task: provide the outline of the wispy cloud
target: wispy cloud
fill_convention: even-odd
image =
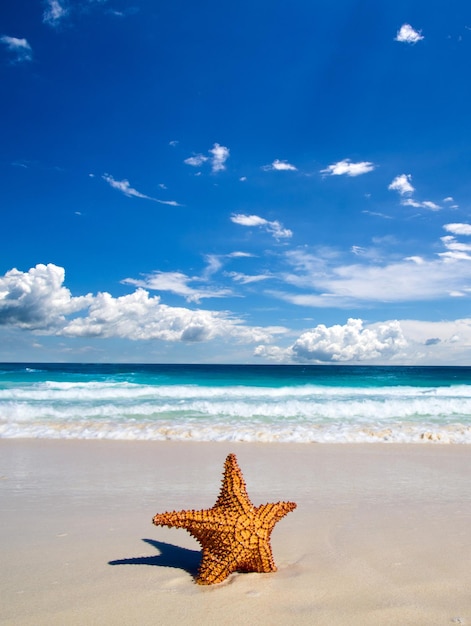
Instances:
[[[211,165],[212,172],[215,173],[227,169],[225,164],[230,155],[230,149],[219,144],[215,143],[212,148],[208,150],[209,156],[201,153],[195,154],[184,160],[185,164],[195,167],[199,167],[208,161]]]
[[[204,163],[210,159],[206,156],[202,154],[197,154],[184,160],[184,163],[191,166],[195,167],[199,167],[200,166]]]
[[[43,14],[43,22],[51,26],[56,26],[69,14],[69,9],[65,2],[57,0],[45,0],[46,7]]]
[[[440,210],[442,207],[431,201],[417,201],[411,198],[408,198],[401,201],[401,204],[405,206],[411,206],[417,208],[424,208],[435,211]]]
[[[7,48],[14,56],[13,63],[19,63],[33,60],[32,59],[32,49],[28,41],[24,38],[18,38],[4,35],[0,37],[0,42],[4,44]]]
[[[116,180],[112,176],[108,174],[104,174],[102,177],[111,187],[121,192],[128,197],[133,197],[150,200],[162,204],[172,206],[181,206],[179,203],[173,200],[169,201],[164,201],[142,193],[135,189],[131,187],[129,182],[126,178],[120,181]]]
[[[230,218],[232,222],[242,226],[253,227],[261,227],[272,235],[276,240],[287,238],[291,238],[293,234],[291,230],[284,228],[280,222],[276,220],[274,221],[269,221],[259,216],[255,215],[234,214]]]
[[[330,253],[326,249],[309,252],[302,250],[290,250],[285,253],[285,259],[291,270],[279,275],[286,287],[294,287],[297,291],[287,289],[270,294],[300,306],[349,308],[388,302],[421,302],[458,296],[471,296],[471,250],[468,242],[462,243],[453,236],[441,238],[445,250],[428,257],[418,254],[399,259],[394,255],[390,257],[356,255],[354,261],[335,250]],[[444,229],[456,235],[471,235],[471,226],[467,224],[448,224]]]
[[[425,38],[421,35],[421,31],[416,31],[410,24],[404,23],[398,31],[394,41],[409,43],[414,44],[421,40]]]
[[[352,177],[365,174],[375,169],[375,164],[366,161],[353,163],[349,158],[330,165],[326,168],[319,171],[325,175],[346,175]]]
[[[232,294],[228,288],[220,288],[208,286],[199,287],[192,286],[192,283],[201,283],[203,279],[200,277],[191,277],[181,272],[169,272],[157,271],[147,275],[140,279],[125,278],[122,282],[125,284],[129,284],[146,289],[163,292],[169,292],[184,298],[189,302],[199,303],[202,299],[227,297]]]
[[[275,159],[271,164],[263,166],[261,170],[268,171],[273,171],[271,170],[280,171],[297,171],[296,167],[288,162],[289,161],[283,160]]]

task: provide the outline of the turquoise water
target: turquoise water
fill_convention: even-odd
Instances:
[[[471,443],[471,367],[375,367],[371,366],[183,365],[0,364],[0,437],[79,438],[216,441],[369,442],[395,441],[414,442]]]

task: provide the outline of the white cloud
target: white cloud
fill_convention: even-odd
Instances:
[[[394,179],[388,187],[389,191],[390,190],[398,191],[401,195],[412,194],[415,190],[411,183],[412,178],[410,174],[403,174],[394,178]]]
[[[388,302],[414,302],[448,298],[453,291],[470,295],[471,269],[470,259],[465,249],[454,241],[444,241],[445,251],[427,259],[417,255],[411,255],[404,259],[387,262],[372,262],[368,259],[364,262],[344,263],[335,251],[330,257],[328,251],[322,250],[310,254],[304,250],[291,250],[285,253],[285,260],[293,269],[279,276],[286,286],[296,287],[295,293],[286,289],[271,292],[272,296],[300,306],[348,308]]]
[[[165,272],[157,271],[148,275],[141,279],[136,279],[128,278],[121,281],[125,284],[130,284],[142,288],[158,291],[166,291],[183,297],[189,302],[199,302],[205,298],[217,298],[226,297],[231,294],[230,290],[225,288],[216,288],[204,287],[196,288],[191,286],[190,283],[204,280],[198,277],[190,277],[180,272]]]
[[[349,319],[345,325],[335,325],[330,327],[320,324],[312,330],[304,333],[297,339],[291,348],[294,360],[304,362],[308,361],[321,362],[344,362],[373,360],[392,356],[404,348],[407,344],[404,338],[399,322],[394,321],[381,324],[374,328],[364,328],[362,319]]]
[[[226,169],[225,163],[230,155],[230,149],[219,144],[215,143],[212,148],[208,151],[211,156],[209,157],[200,153],[192,156],[184,160],[185,164],[195,167],[199,167],[209,161],[211,165],[212,172],[215,173]]]
[[[413,44],[425,38],[421,35],[421,31],[416,31],[411,25],[407,24],[403,24],[397,33],[395,41],[409,43]]]
[[[320,170],[321,173],[327,175],[346,175],[352,177],[365,174],[375,169],[375,165],[373,163],[364,161],[355,163],[351,162],[350,159],[345,159],[334,164],[329,165],[326,169]]]
[[[15,55],[14,63],[18,62],[18,63],[32,60],[32,49],[28,41],[24,38],[20,38],[12,37],[4,35],[0,37],[0,41],[7,47],[7,49]]]
[[[93,299],[90,295],[72,298],[70,291],[62,285],[65,275],[64,269],[53,264],[38,264],[27,272],[22,272],[14,268],[0,278],[0,325],[10,325],[26,329],[56,331],[64,322],[65,316],[78,311],[89,305]]]
[[[161,200],[144,194],[131,187],[129,182],[126,178],[120,181],[116,180],[112,176],[108,174],[104,174],[102,177],[111,187],[121,192],[128,197],[133,197],[150,200],[162,204],[172,206],[182,206],[174,200],[168,201]]]
[[[236,282],[240,284],[250,284],[260,282],[271,278],[270,274],[249,275],[239,272],[231,271],[233,272],[226,272],[225,275],[231,278]]]
[[[284,160],[275,159],[272,164],[263,166],[262,169],[266,171],[274,170],[279,171],[297,171],[297,168],[293,165]]]
[[[109,338],[114,337],[137,340],[181,341],[185,342],[206,341],[219,337],[228,341],[255,343],[270,341],[273,335],[285,332],[280,328],[266,328],[246,326],[241,320],[226,313],[207,310],[192,310],[181,307],[172,307],[162,304],[158,296],[150,297],[148,292],[140,288],[131,294],[116,298],[108,293],[75,297],[63,285],[65,274],[64,269],[53,264],[44,265],[40,264],[26,272],[13,269],[0,278],[0,325],[60,336]]]
[[[48,24],[52,26],[56,26],[61,20],[67,16],[69,10],[65,2],[61,2],[58,0],[46,0],[46,8],[43,14],[43,22]]]
[[[444,225],[444,229],[448,232],[458,235],[471,235],[471,224],[463,223],[450,223]]]
[[[293,234],[291,230],[284,228],[280,222],[276,220],[274,221],[269,221],[259,216],[254,215],[235,214],[231,216],[231,221],[239,225],[251,227],[255,226],[264,228],[267,232],[271,233],[275,239],[291,238]]]
[[[329,327],[323,324],[319,324],[314,328],[303,333],[297,338],[293,345],[285,349],[275,346],[258,346],[255,351],[255,355],[279,362],[339,363],[386,360],[390,360],[399,354],[402,354],[408,343],[404,336],[400,323],[396,320],[378,323],[365,328],[363,320],[350,318],[345,325],[334,325]]]
[[[230,154],[230,150],[226,147],[222,146],[217,143],[215,143],[212,149],[208,150],[212,155],[211,163],[213,172],[217,172],[226,169],[225,162],[229,158]]]
[[[441,207],[435,203],[430,201],[424,201],[420,202],[410,198],[401,201],[401,204],[405,206],[411,206],[417,208],[425,208],[431,210],[436,211],[441,209]]]
[[[199,167],[200,166],[205,162],[209,160],[209,157],[205,156],[201,154],[197,154],[184,160],[184,163],[191,166],[195,167]]]

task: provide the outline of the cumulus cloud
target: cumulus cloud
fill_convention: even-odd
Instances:
[[[0,325],[10,325],[25,329],[40,330],[58,330],[64,322],[65,316],[79,311],[91,303],[92,299],[90,295],[79,297],[73,297],[68,289],[63,286],[65,275],[64,269],[53,264],[38,264],[27,272],[22,272],[14,268],[0,278]]]
[[[215,173],[227,169],[225,164],[230,155],[230,151],[228,147],[223,146],[218,143],[215,143],[212,148],[208,150],[210,157],[200,153],[192,156],[184,160],[185,164],[195,167],[199,167],[208,161],[211,165],[212,172]]]
[[[395,41],[409,43],[414,44],[421,40],[425,38],[421,35],[421,31],[417,31],[410,25],[406,23],[402,25],[400,29],[399,29],[395,38]]]
[[[215,143],[212,149],[209,150],[212,156],[211,160],[212,170],[213,172],[217,172],[225,169],[225,163],[230,155],[230,151],[228,148],[217,143]]]
[[[412,194],[415,190],[411,183],[412,178],[410,174],[402,174],[396,177],[395,177],[388,187],[389,190],[399,191],[400,195]]]
[[[268,171],[272,170],[281,171],[297,171],[296,167],[285,160],[275,159],[270,165],[266,165],[262,167],[263,170]]]
[[[167,201],[161,200],[144,194],[131,187],[129,182],[126,178],[120,181],[116,180],[112,176],[108,174],[104,174],[102,177],[111,187],[121,192],[128,197],[133,197],[150,200],[162,204],[172,206],[182,206],[177,202],[173,200]]]
[[[301,334],[292,345],[284,349],[274,345],[257,346],[254,352],[255,356],[263,357],[269,360],[280,362],[323,363],[340,363],[385,360],[390,360],[403,351],[408,345],[399,322],[395,320],[375,324],[365,328],[362,320],[350,318],[345,325],[339,325],[327,326],[321,323],[312,329]]]
[[[276,220],[274,221],[269,221],[259,216],[254,215],[235,214],[231,216],[231,221],[239,225],[251,227],[261,227],[271,234],[272,234],[275,239],[291,238],[293,234],[291,230],[284,228],[280,222]]]
[[[33,60],[32,59],[32,49],[28,41],[24,38],[18,38],[4,35],[0,37],[0,42],[4,44],[7,48],[14,56],[14,63],[19,63]]]
[[[330,165],[326,168],[319,171],[323,174],[328,175],[346,175],[352,177],[365,174],[375,169],[375,165],[373,163],[364,161],[355,163],[351,162],[350,159],[346,159]]]
[[[300,361],[329,362],[342,362],[372,360],[382,357],[390,357],[405,347],[406,343],[399,322],[395,321],[382,324],[375,328],[364,328],[362,320],[350,318],[345,325],[335,325],[330,327],[320,324],[312,330],[304,333],[297,339],[291,348],[294,360]]]
[[[444,225],[444,229],[448,232],[458,235],[471,235],[471,224],[463,223],[450,223]]]
[[[209,341],[217,337],[240,342],[257,343],[270,341],[274,335],[285,331],[279,327],[267,328],[246,326],[241,320],[227,313],[207,310],[193,310],[181,307],[172,307],[162,304],[158,296],[151,297],[148,292],[141,288],[130,294],[116,298],[107,293],[74,297],[63,284],[65,276],[64,269],[53,264],[44,265],[40,264],[26,272],[13,269],[0,278],[0,325],[68,337],[93,337],[108,338],[115,337],[134,340],[182,341],[186,342]]]

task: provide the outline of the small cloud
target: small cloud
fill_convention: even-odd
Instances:
[[[179,143],[179,141],[175,140],[173,140],[169,142],[169,145],[173,147],[176,147]]]
[[[430,201],[424,201],[420,202],[409,198],[402,201],[401,204],[404,206],[411,206],[417,208],[425,208],[431,210],[436,211],[441,209],[441,207],[435,203]]]
[[[327,175],[346,175],[352,177],[365,174],[375,169],[375,165],[370,162],[360,162],[354,163],[349,160],[351,159],[345,159],[334,164],[329,165],[326,169],[320,170],[321,173]]]
[[[185,164],[195,167],[199,167],[209,161],[211,164],[212,172],[215,173],[226,169],[225,163],[230,155],[230,149],[217,143],[216,143],[212,147],[208,152],[210,153],[210,157],[200,153],[188,158],[184,160]]]
[[[411,25],[407,24],[403,24],[397,33],[395,41],[408,43],[413,44],[417,43],[419,41],[425,38],[421,35],[421,31],[417,31],[413,29]]]
[[[404,258],[406,261],[410,261],[416,264],[417,265],[423,265],[425,261],[424,260],[422,257],[418,256],[412,256]]]
[[[208,161],[209,157],[207,157],[201,154],[197,154],[184,160],[184,163],[191,166],[196,167],[197,167],[201,166],[204,162]]]
[[[231,221],[239,225],[250,227],[254,227],[254,226],[263,228],[268,232],[273,235],[274,238],[278,240],[284,238],[289,238],[293,235],[292,231],[283,227],[277,220],[273,221],[269,221],[259,216],[254,215],[235,214],[231,216]]]
[[[0,42],[4,44],[10,52],[12,52],[15,56],[14,63],[19,63],[33,60],[32,59],[32,49],[29,43],[25,38],[20,38],[12,37],[4,35],[0,37]]]
[[[43,14],[43,22],[52,26],[57,26],[63,18],[67,16],[69,10],[64,2],[61,3],[59,0],[47,0],[45,4],[46,4],[46,8]]]
[[[211,164],[212,162],[212,171],[215,172],[220,171],[225,169],[225,161],[229,158],[230,154],[230,150],[226,147],[222,146],[217,143],[215,143],[212,149],[208,151],[212,154]]]
[[[446,231],[456,235],[471,235],[471,225],[466,223],[450,223],[443,226]]]
[[[411,184],[411,178],[412,178],[410,174],[403,174],[394,178],[394,179],[388,187],[389,190],[397,191],[402,195],[410,194],[414,192],[415,188]]]
[[[240,183],[241,182],[245,182],[247,179],[247,177],[245,176],[243,176],[239,178]]]
[[[262,169],[265,171],[273,171],[271,170],[280,171],[297,171],[296,167],[285,160],[275,159],[272,164],[263,166]]]
[[[444,197],[443,202],[445,202],[449,203],[454,202],[454,198],[450,196],[449,196],[445,198]]]
[[[126,178],[120,181],[116,180],[112,176],[108,174],[104,174],[102,177],[111,187],[121,192],[128,197],[133,197],[150,200],[158,203],[167,205],[172,206],[182,206],[174,200],[168,201],[161,200],[144,194],[131,187],[129,182]]]

